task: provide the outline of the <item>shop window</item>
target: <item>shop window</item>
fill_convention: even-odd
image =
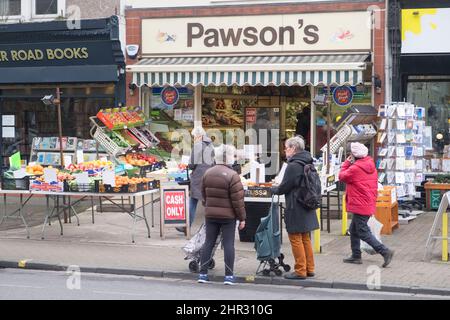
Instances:
[[[425,81],[409,82],[407,88],[407,101],[411,102],[420,107],[425,107],[426,111],[426,125],[432,127],[432,148],[438,153],[443,154],[444,146],[450,144],[449,124],[450,114],[450,80],[430,81]]]
[[[343,115],[347,110],[347,109],[353,105],[371,105],[372,103],[371,86],[352,86],[353,98],[352,102],[346,106],[340,106],[332,102],[331,105],[331,112],[330,116],[331,120],[330,131],[330,137],[333,137],[337,131],[337,124],[341,119]],[[316,146],[314,154],[317,158],[321,156],[321,149],[327,142],[327,133],[328,129],[327,116],[327,107],[316,107]],[[319,87],[316,94],[323,95],[328,95],[328,87]],[[336,87],[330,87],[330,96]]]
[[[13,16],[20,16],[21,14],[21,0],[0,0],[0,19],[4,17]]]
[[[7,138],[3,140],[3,150],[1,150],[3,157],[10,157],[15,151],[20,151],[24,159],[29,159],[33,138],[38,137],[46,137],[57,136],[58,132],[57,113],[56,107],[52,106],[45,106],[41,100],[43,96],[54,93],[56,88],[39,88],[24,87],[16,89],[0,91],[2,98],[1,114],[13,115],[15,119],[14,138]],[[91,123],[89,117],[95,116],[100,109],[114,106],[114,95],[108,94],[114,86],[93,86],[89,89],[90,94],[86,94],[86,87],[65,87],[61,88],[62,96],[61,102],[63,136],[77,137],[84,139],[91,139],[90,133]]]
[[[193,89],[185,87],[181,88],[169,87],[164,88],[153,88],[150,97],[150,105],[151,109],[150,114],[152,120],[154,131],[161,142],[159,151],[161,156],[165,158],[170,158],[173,149],[176,147],[179,154],[183,153],[183,148],[190,148],[190,146],[184,146],[183,139],[186,135],[190,135],[190,132],[194,126],[194,93]]]

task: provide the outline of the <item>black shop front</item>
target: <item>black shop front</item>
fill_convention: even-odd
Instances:
[[[19,150],[23,159],[29,159],[32,148],[32,142],[34,137],[52,137],[58,135],[58,127],[57,108],[52,105],[46,105],[41,101],[44,96],[55,95],[58,87],[61,95],[62,136],[90,139],[90,130],[89,117],[96,115],[100,108],[125,105],[125,62],[119,38],[119,28],[117,16],[106,19],[83,20],[75,28],[64,21],[0,25],[0,124],[1,128],[0,153],[2,166],[8,165],[6,159]]]

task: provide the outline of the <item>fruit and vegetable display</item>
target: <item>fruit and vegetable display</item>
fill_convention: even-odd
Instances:
[[[130,193],[156,189],[160,187],[160,183],[159,180],[148,178],[132,178],[124,176],[117,176],[115,180],[115,186],[106,185],[102,184],[99,185],[99,192],[114,193],[125,193],[129,192]]]
[[[141,107],[124,107],[122,108],[112,108],[104,109],[100,110],[97,114],[98,119],[108,128],[112,130],[117,130],[126,128],[130,128],[143,125],[146,121]]]
[[[125,156],[119,157],[118,159],[120,162],[134,166],[142,167],[145,166],[149,166],[154,164],[158,162],[155,156],[148,155],[141,153],[130,153]]]
[[[121,137],[130,145],[134,147],[140,147],[145,148],[145,146],[132,134],[127,130],[120,130],[119,132]]]
[[[124,140],[122,136],[113,131],[106,132],[106,133],[109,138],[118,146],[122,148],[129,148],[130,146],[130,144],[126,141]]]
[[[97,161],[86,162],[78,164],[71,164],[67,166],[67,170],[72,173],[76,173],[87,172],[93,175],[93,174],[101,172],[106,169],[112,169],[113,165],[112,161],[108,161],[96,160]]]
[[[58,182],[70,181],[75,179],[75,177],[70,173],[66,171],[63,171],[57,170],[57,176]],[[41,176],[35,179],[37,181],[44,182],[45,180],[43,176]]]
[[[43,175],[44,173],[44,167],[40,165],[28,165],[26,168],[26,173],[32,176],[36,176]]]

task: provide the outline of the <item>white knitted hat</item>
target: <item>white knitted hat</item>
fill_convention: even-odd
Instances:
[[[363,158],[367,156],[368,154],[368,148],[364,145],[360,143],[356,142],[352,143],[351,144],[351,151],[355,158]]]

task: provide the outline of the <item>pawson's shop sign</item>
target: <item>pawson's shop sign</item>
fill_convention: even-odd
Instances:
[[[142,53],[149,56],[164,55],[212,54],[223,53],[237,54],[260,53],[294,53],[326,51],[371,51],[371,13],[367,11],[352,12],[312,13],[277,15],[263,15],[212,17],[156,18],[154,19],[142,19]]]
[[[5,67],[22,67],[45,66],[72,65],[83,65],[88,64],[93,65],[100,64],[105,65],[110,64],[114,64],[112,50],[112,46],[110,41],[92,41],[90,42],[72,42],[16,44],[0,45],[0,66]]]

